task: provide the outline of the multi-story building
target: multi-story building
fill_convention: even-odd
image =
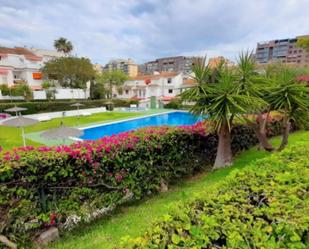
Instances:
[[[156,72],[152,74],[143,75],[139,75],[131,78],[125,82],[123,87],[122,92],[118,92],[115,88],[115,94],[118,98],[129,99],[134,99],[139,100],[143,102],[149,102],[151,97],[155,97],[155,98],[163,103],[168,102],[174,98],[184,90],[195,85],[195,81],[188,78],[188,76],[182,73],[170,72]]]
[[[43,57],[36,55],[28,49],[20,47],[10,48],[4,47],[0,47],[0,84],[4,84],[12,86],[16,84],[26,83],[34,90],[41,88],[42,76],[40,70],[44,63],[43,61]]]
[[[42,57],[43,61],[43,63],[48,62],[48,61],[62,57],[66,56],[65,55],[63,52],[59,52],[54,50],[51,50],[36,48],[33,47],[28,49],[36,55]]]
[[[125,60],[121,59],[117,59],[119,60],[112,60],[103,67],[103,71],[107,71],[120,70],[127,74],[129,77],[133,77],[137,76],[138,72],[138,65],[134,63],[134,61],[130,59]]]
[[[223,62],[224,63],[229,67],[231,67],[235,65],[235,63],[230,60],[225,58],[222,56],[217,56],[219,57],[214,57],[209,59],[208,64],[210,67],[211,68],[215,68],[219,66],[219,64]]]
[[[291,38],[275,40],[263,42],[259,42],[257,45],[256,54],[256,59],[258,63],[263,64],[269,63],[277,61],[282,63],[293,64],[300,66],[309,66],[309,52],[303,49],[296,46],[297,40],[304,36],[299,36],[295,38]]]
[[[94,70],[98,73],[100,73],[104,70],[103,69],[102,65],[101,65],[97,63],[93,65]]]
[[[177,56],[173,57],[160,58],[153,61],[147,62],[139,66],[139,73],[142,74],[151,74],[155,72],[180,72],[184,73],[189,74],[192,72],[192,65],[194,64],[195,60],[199,58],[200,57],[198,57]]]

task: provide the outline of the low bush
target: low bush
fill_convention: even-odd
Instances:
[[[57,226],[61,228],[69,228],[71,220],[88,221],[91,213],[96,213],[103,208],[120,205],[127,196],[133,196],[132,199],[140,199],[159,190],[162,183],[169,184],[202,169],[207,165],[212,164],[215,158],[217,145],[217,137],[211,130],[206,123],[199,123],[193,126],[173,127],[149,127],[108,137],[94,141],[86,141],[67,146],[49,147],[43,146],[35,148],[31,146],[19,148],[0,154],[0,233],[4,234],[14,241],[21,243],[34,236],[47,226]],[[232,129],[232,149],[234,154],[249,148],[257,143],[257,139],[252,129],[248,126],[238,125]]]
[[[148,232],[142,237],[126,240],[124,249],[147,248],[229,248],[233,249],[250,248],[266,248],[270,249],[297,248],[309,248],[309,194],[308,190],[309,176],[309,150],[308,143],[301,143],[296,146],[267,158],[259,160],[243,170],[235,172],[230,176],[211,193],[206,191],[204,195],[184,204],[180,204],[160,221],[154,224]]]
[[[72,100],[66,101],[61,100],[63,101],[35,101],[29,102],[1,103],[0,101],[0,112],[3,112],[4,110],[15,106],[15,104],[20,107],[24,107],[28,109],[27,110],[22,112],[24,113],[22,114],[33,114],[46,112],[65,111],[69,110],[73,110],[77,109],[73,107],[68,103],[72,104],[76,102],[76,100]],[[82,109],[87,108],[92,108],[105,106],[108,100],[104,99],[106,100],[77,100],[84,105],[80,108]],[[116,99],[114,99],[113,102],[115,107],[129,107],[131,103],[132,104],[136,104],[136,101]]]

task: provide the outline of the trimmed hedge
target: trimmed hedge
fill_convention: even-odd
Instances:
[[[89,214],[106,207],[119,205],[128,194],[133,194],[133,199],[139,199],[158,191],[162,182],[169,184],[203,169],[214,161],[217,147],[217,136],[211,133],[206,123],[199,123],[193,126],[175,127],[150,127],[97,140],[81,142],[68,146],[49,147],[43,146],[36,148],[31,146],[19,148],[12,151],[0,153],[0,232],[14,241],[22,243],[46,227],[51,226],[67,227],[67,221],[75,214],[83,221],[89,220]],[[242,125],[232,128],[232,149],[234,154],[251,147],[257,143],[257,139],[252,128]],[[279,134],[281,130],[278,121],[274,121],[269,128],[269,135]]]
[[[20,107],[24,107],[28,109],[29,110],[23,111],[23,114],[32,114],[48,112],[65,111],[71,110],[75,110],[77,109],[69,105],[72,104],[78,101],[78,102],[82,103],[81,109],[88,108],[92,108],[105,106],[108,101],[108,100],[68,100],[66,101],[40,101],[26,102],[4,103],[0,103],[0,112],[4,112],[4,110],[15,106],[15,104]],[[138,102],[129,100],[114,99],[113,102],[115,107],[129,107],[131,103],[132,104],[136,104]]]
[[[169,215],[165,216],[163,220],[152,225],[151,229],[142,237],[126,241],[124,248],[128,249],[143,248],[197,248],[229,248],[233,249],[252,248],[282,249],[287,248],[309,248],[309,148],[308,143],[299,143],[299,144],[280,153],[257,161],[245,169],[233,173],[221,184],[216,186],[216,190],[212,193],[207,192],[202,196],[184,204],[179,204]]]

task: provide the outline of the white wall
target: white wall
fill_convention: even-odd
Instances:
[[[58,99],[82,99],[89,98],[89,90],[84,91],[83,89],[79,89],[60,88],[56,89],[55,98]]]
[[[145,84],[144,80],[132,80],[126,81],[124,85],[125,85],[128,90],[129,88],[129,92],[127,93],[126,94],[125,89],[121,96],[118,93],[118,97],[127,99],[136,96],[142,98],[149,98],[152,96],[161,97],[159,96],[164,96],[173,97],[177,96],[180,92],[179,88],[183,83],[183,76],[181,73],[173,77],[170,77],[171,81],[169,84],[168,81],[169,77],[164,77],[157,79],[151,81],[151,84],[147,85]],[[139,94],[139,89],[140,89],[145,92],[145,96]],[[171,89],[173,93],[169,93],[169,89]],[[133,89],[136,89],[137,86],[137,91]]]
[[[43,90],[39,91],[33,91],[33,99],[36,100],[43,100],[47,99],[46,92]]]

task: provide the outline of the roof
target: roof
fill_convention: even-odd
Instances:
[[[197,84],[197,81],[195,79],[191,78],[184,78],[183,80],[183,84],[188,85],[193,85]]]
[[[42,60],[42,57],[37,56],[29,50],[25,48],[21,47],[8,48],[6,47],[0,47],[0,54],[5,54],[3,55],[11,54],[20,55],[24,55],[26,59],[35,61],[39,61]]]
[[[162,78],[166,78],[173,77],[177,76],[179,73],[173,72],[160,72],[162,73],[154,74],[142,75],[138,75],[134,77],[132,77],[128,80],[146,80],[151,79],[149,80],[154,80]]]

